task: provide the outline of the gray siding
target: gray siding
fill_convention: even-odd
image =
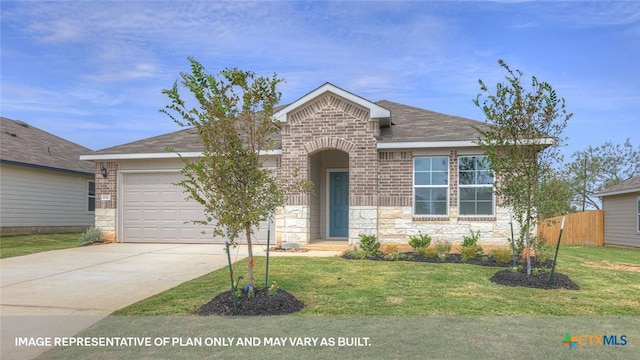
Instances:
[[[88,182],[94,178],[77,175],[2,164],[0,168],[0,229],[15,227],[88,227],[94,225],[94,211],[88,211]]]
[[[637,199],[640,194],[640,192],[626,194],[609,196],[603,197],[604,220],[604,241],[605,245],[616,245],[636,247],[640,247],[640,234],[637,230],[638,213],[637,204]]]

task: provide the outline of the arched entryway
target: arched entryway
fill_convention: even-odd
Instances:
[[[349,234],[349,153],[334,149],[326,149],[314,153],[309,156],[309,179],[315,184],[315,193],[310,196],[309,209],[310,240],[342,240],[347,241]]]

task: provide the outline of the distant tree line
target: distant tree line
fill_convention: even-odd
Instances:
[[[560,164],[554,171],[553,175],[546,180],[542,187],[546,197],[555,199],[555,207],[549,208],[547,213],[541,214],[542,219],[569,213],[601,209],[601,204],[599,198],[595,194],[607,188],[614,186],[632,178],[640,176],[640,146],[634,147],[629,138],[622,144],[616,144],[610,141],[598,146],[589,145],[586,149],[574,152],[569,162]]]

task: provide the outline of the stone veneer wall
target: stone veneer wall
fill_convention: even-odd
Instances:
[[[282,158],[278,176],[284,179],[294,179],[297,173],[298,178],[308,179],[311,171],[310,156],[324,150],[335,149],[349,153],[350,223],[349,242],[357,241],[357,234],[375,232],[377,221],[377,213],[376,208],[378,204],[377,183],[378,163],[376,139],[379,135],[379,121],[369,119],[369,110],[333,94],[328,93],[315,99],[288,116],[287,122],[283,124],[281,133],[282,139]],[[308,194],[291,194],[282,211],[279,238],[283,241],[291,241],[306,243],[314,239],[309,239],[310,217],[308,207],[311,203]],[[364,218],[365,214],[370,217]]]
[[[110,241],[117,241],[117,180],[118,166],[117,162],[97,162],[95,174],[96,194],[95,227],[101,229],[105,240]],[[103,165],[107,170],[107,176],[105,179],[100,172]],[[105,201],[101,200],[101,195],[110,195],[110,200]]]
[[[276,237],[275,241],[277,246],[279,246],[284,242],[291,242],[305,244],[309,242],[309,209],[307,206],[299,205],[285,205],[284,207],[280,208],[276,211]]]
[[[469,235],[471,231],[480,231],[480,244],[508,246],[507,240],[510,236],[509,215],[508,210],[498,207],[496,211],[498,221],[488,220],[474,220],[470,218],[453,216],[452,211],[457,212],[457,208],[450,208],[450,216],[447,220],[437,219],[433,220],[417,219],[412,216],[412,207],[392,206],[380,206],[378,210],[378,235],[381,242],[386,243],[407,244],[410,236],[416,235],[420,233],[432,236],[432,243],[436,241],[447,241],[454,245],[462,243],[463,236]]]

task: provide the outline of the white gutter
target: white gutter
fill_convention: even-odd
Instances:
[[[178,158],[179,155],[185,158],[196,158],[202,156],[202,152],[184,152],[180,153],[170,152],[164,152],[162,153],[143,153],[121,154],[102,154],[80,155],[80,160],[91,161],[123,160],[146,159],[163,159]],[[261,151],[260,150],[259,155],[264,156],[275,156],[283,154],[281,149],[275,149],[277,150]]]
[[[465,147],[479,147],[479,145],[472,141],[421,141],[423,142],[417,141],[419,142],[387,142],[377,143],[377,149],[406,149],[429,148],[445,148],[454,147],[458,148]]]
[[[405,142],[381,142],[377,143],[377,149],[408,149],[431,148],[453,148],[476,147],[481,147],[476,141],[465,140],[463,141],[427,141]],[[552,145],[556,140],[552,138],[541,138],[539,139],[532,139],[529,141],[522,141],[522,145]]]

